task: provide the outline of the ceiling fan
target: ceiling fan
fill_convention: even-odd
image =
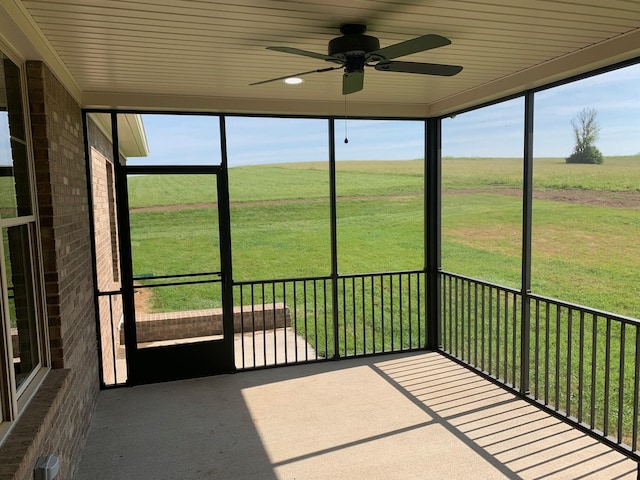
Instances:
[[[265,48],[270,50],[298,55],[324,60],[337,65],[256,82],[249,85],[257,85],[309,74],[325,72],[340,69],[344,69],[342,91],[343,95],[354,93],[363,89],[364,81],[364,67],[372,67],[380,71],[385,71],[442,76],[454,76],[462,70],[462,66],[400,61],[392,61],[396,58],[448,45],[452,42],[443,36],[432,34],[425,35],[382,48],[377,38],[364,34],[367,26],[360,24],[345,24],[340,27],[341,36],[330,40],[327,55],[285,46],[270,46]]]

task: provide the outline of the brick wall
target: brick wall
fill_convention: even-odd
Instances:
[[[48,383],[61,376],[54,370],[34,399],[16,423],[13,431],[0,449],[0,463],[15,462],[15,451],[23,452],[12,473],[2,472],[9,478],[28,480],[33,478],[32,470],[39,455],[56,454],[62,459],[59,480],[69,479],[77,461],[97,398],[99,384],[92,271],[91,245],[81,112],[79,106],[42,62],[27,62],[28,87],[42,240],[52,365],[64,378],[56,388],[47,388]]]
[[[102,133],[93,121],[89,120],[88,127],[93,195],[93,206],[96,258],[96,268],[98,287],[100,292],[117,291],[120,287],[120,279],[117,236],[117,225],[115,213],[113,162],[113,153],[111,140]],[[125,378],[116,377],[116,358],[120,345],[119,325],[123,311],[121,295],[99,297],[99,318],[103,375],[104,382],[108,385],[124,382]]]
[[[137,341],[141,343],[219,335],[223,335],[223,320],[221,308],[137,315],[136,321]],[[290,309],[282,303],[263,305],[249,305],[234,307],[233,312],[234,332],[238,333],[243,332],[248,333],[287,327],[291,325]],[[124,334],[121,330],[121,341],[124,345]]]

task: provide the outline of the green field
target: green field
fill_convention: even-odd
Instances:
[[[231,206],[234,280],[248,280],[325,275],[330,274],[328,175],[326,163],[303,163],[230,168],[229,175]],[[640,257],[640,210],[633,206],[627,208],[535,199],[533,208],[533,292],[637,318],[640,302],[633,292],[640,281],[640,269],[634,268]],[[343,274],[423,268],[422,161],[337,162],[339,272]],[[442,265],[445,270],[517,288],[520,284],[521,224],[521,198],[503,194],[502,189],[521,186],[522,161],[511,159],[443,159]],[[160,206],[198,204],[214,201],[215,192],[211,178],[199,176],[145,176],[129,178],[136,273],[166,274],[170,268],[183,266],[181,273],[217,268],[217,239],[212,209],[162,210]],[[536,159],[534,165],[535,191],[583,189],[598,192],[620,192],[640,198],[640,156],[607,158],[604,165],[567,165],[560,159]],[[183,305],[165,304],[162,298],[156,299],[158,309],[186,309],[194,299],[178,295]],[[175,250],[175,244],[163,240],[178,232],[187,247]],[[157,206],[159,211],[135,211],[139,207]],[[140,244],[154,248],[136,249],[137,238],[145,241]],[[150,243],[149,236],[158,238]]]

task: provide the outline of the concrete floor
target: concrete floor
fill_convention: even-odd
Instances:
[[[437,353],[418,353],[294,366],[184,381],[105,391],[101,393],[75,480],[126,479],[258,479],[262,480],[345,479],[636,479],[636,464]]]

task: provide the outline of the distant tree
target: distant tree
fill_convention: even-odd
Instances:
[[[566,158],[566,163],[595,164],[603,164],[603,155],[594,144],[599,137],[600,127],[596,120],[597,112],[594,108],[584,108],[571,123],[575,137],[576,144],[573,152],[570,157]]]

